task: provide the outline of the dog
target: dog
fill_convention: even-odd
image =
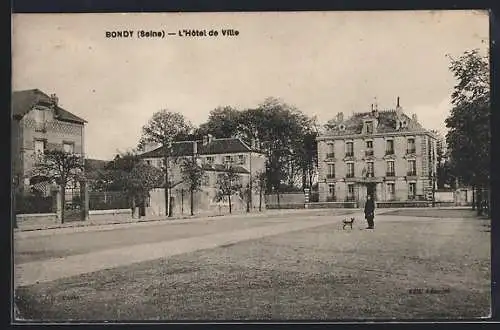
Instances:
[[[349,221],[347,218],[344,218],[343,223],[343,230],[345,230],[347,226],[349,226],[351,230],[353,225],[353,224],[355,220],[354,216],[353,218],[352,216]]]

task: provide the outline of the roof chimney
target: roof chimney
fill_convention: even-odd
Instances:
[[[342,122],[343,120],[343,112],[339,112],[337,115],[337,120],[338,122]]]
[[[50,96],[50,100],[54,106],[57,106],[58,104],[58,96],[57,98],[56,94],[51,94]]]
[[[203,141],[202,142],[203,146],[206,146],[208,143],[208,136],[204,135],[203,137]]]
[[[397,108],[400,108],[400,98],[398,95],[397,100]]]

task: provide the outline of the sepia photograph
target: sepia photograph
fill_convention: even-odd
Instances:
[[[11,183],[13,284],[13,323],[103,322],[280,321],[362,322],[367,321],[483,320],[491,317],[490,68],[489,12],[476,10],[397,11],[12,14]]]

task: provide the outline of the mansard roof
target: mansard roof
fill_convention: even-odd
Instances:
[[[197,153],[200,155],[223,154],[256,152],[258,151],[252,149],[248,144],[244,142],[239,138],[213,138],[210,142],[204,145],[202,141],[187,141],[173,142],[171,155],[175,157],[186,156],[191,156],[193,153],[194,142],[197,144]],[[141,154],[140,158],[161,158],[164,154],[164,147],[159,147],[155,149]]]

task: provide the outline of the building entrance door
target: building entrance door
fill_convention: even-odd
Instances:
[[[374,201],[375,199],[376,201],[376,183],[368,183],[367,186],[367,195],[370,195]]]

